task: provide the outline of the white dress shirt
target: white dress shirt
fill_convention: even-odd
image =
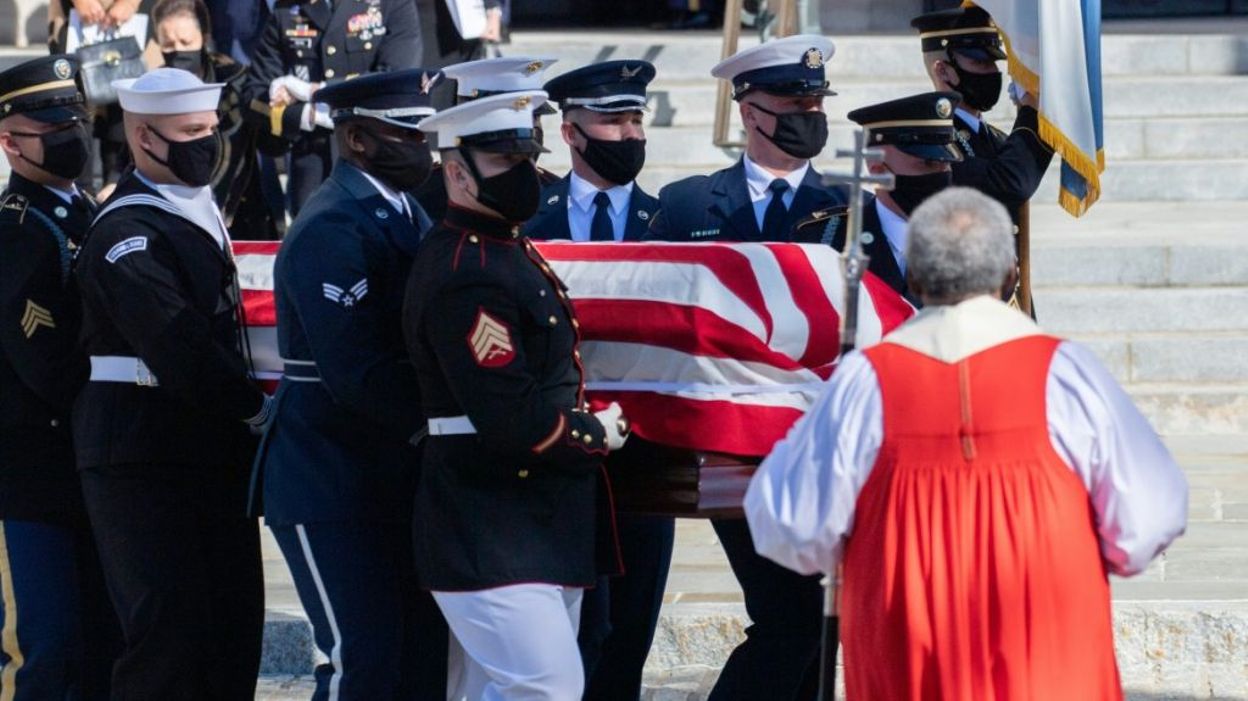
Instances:
[[[743,155],[744,168],[749,195],[752,202],[757,226],[761,232],[767,207],[770,203],[772,194],[768,186],[778,177],[765,170],[750,159],[747,155]],[[784,192],[782,200],[786,209],[790,208],[811,164],[806,162],[801,168],[790,172],[781,177],[789,184],[789,188]]]
[[[960,107],[955,109],[955,114],[966,124],[971,128],[972,132],[977,134],[981,129],[982,119],[973,115],[963,108]]]
[[[407,216],[409,220],[412,219],[412,212],[404,196],[400,193],[387,186],[382,182],[362,169],[359,169],[360,173],[371,183],[393,208],[397,213]]]
[[[567,198],[568,221],[572,240],[580,242],[592,240],[592,223],[596,209],[594,201],[599,189],[573,172],[570,175],[569,192]],[[625,234],[629,204],[635,183],[631,182],[625,185],[614,186],[604,191],[611,201],[608,210],[612,224],[614,240],[622,241]]]
[[[907,266],[905,258],[905,251],[908,234],[908,222],[906,218],[896,213],[877,198],[875,201],[875,205],[883,231],[874,233],[883,234],[893,254],[903,278],[906,273]]]

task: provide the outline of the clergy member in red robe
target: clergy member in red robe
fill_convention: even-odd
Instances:
[[[822,396],[759,468],[744,504],[756,548],[762,554],[800,573],[830,572],[843,562],[840,612],[847,694],[850,701],[1004,701],[1018,699],[1119,700],[1123,698],[1114,654],[1108,574],[1137,575],[1186,528],[1187,480],[1154,431],[1096,357],[1083,346],[1046,334],[1027,317],[999,301],[1016,277],[1011,221],[1003,206],[972,190],[954,187],[927,200],[911,217],[906,256],[911,287],[924,302],[924,311],[873,347],[846,355]]]

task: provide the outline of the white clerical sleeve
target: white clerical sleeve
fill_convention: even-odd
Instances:
[[[851,534],[857,497],[870,472],[883,439],[882,399],[874,368],[861,353],[847,354],[813,406],[777,445],[755,473],[745,497],[744,508],[757,552],[788,568],[804,574],[833,571],[842,554],[843,541]]]
[[[1087,488],[1097,517],[1097,529],[1103,557],[1112,573],[1128,576],[1139,573],[1176,538],[1184,533],[1187,517],[1188,489],[1185,476],[1156,433],[1131,400],[1090,350],[1069,341],[1061,343],[1051,365],[1046,388],[1047,414],[1051,439],[1056,451],[1073,468]]]

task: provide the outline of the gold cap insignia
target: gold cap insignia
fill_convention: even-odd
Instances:
[[[803,61],[805,66],[810,69],[820,69],[824,64],[823,54],[816,48],[812,47],[805,52]]]
[[[59,59],[53,63],[53,69],[55,74],[59,79],[64,80],[68,79],[72,73],[72,69],[69,62],[64,59]]]
[[[533,61],[526,66],[524,70],[528,74],[533,74],[539,71],[543,68],[544,64],[542,61]]]
[[[940,98],[936,103],[936,113],[941,118],[949,118],[953,111],[952,103],[946,98]]]
[[[516,99],[512,104],[512,108],[516,111],[521,111],[528,107],[531,103],[531,97],[525,96]]]

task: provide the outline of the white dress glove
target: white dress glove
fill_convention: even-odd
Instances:
[[[321,103],[308,103],[304,105],[300,120],[300,128],[304,131],[313,132],[317,127],[320,127],[331,130],[334,128],[328,105]]]
[[[622,448],[629,435],[630,429],[628,418],[624,417],[622,409],[618,403],[612,402],[607,408],[594,414],[595,418],[603,425],[606,435],[606,444],[609,451],[614,451]]]
[[[291,98],[297,101],[310,102],[316,86],[309,82],[292,75],[285,75],[274,79],[270,84],[269,91],[270,102],[275,99],[280,88],[284,88]]]

